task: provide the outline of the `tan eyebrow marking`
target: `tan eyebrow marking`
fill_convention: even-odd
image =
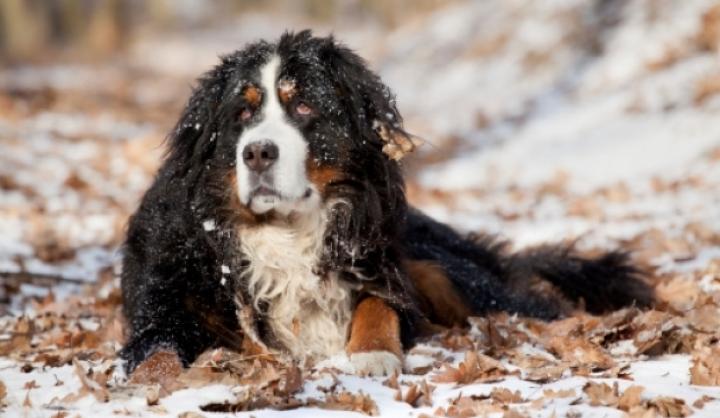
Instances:
[[[260,89],[253,85],[248,85],[243,92],[243,97],[251,106],[255,107],[259,106],[262,98],[262,93]]]
[[[278,90],[280,99],[283,104],[287,104],[295,95],[297,93],[296,84],[294,80],[285,79],[281,79],[278,83]]]

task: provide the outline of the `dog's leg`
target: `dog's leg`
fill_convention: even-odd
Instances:
[[[402,346],[400,338],[400,330],[398,314],[379,297],[368,297],[360,302],[355,310],[352,321],[349,341],[346,347],[346,351],[357,373],[363,375],[388,375],[402,370]]]

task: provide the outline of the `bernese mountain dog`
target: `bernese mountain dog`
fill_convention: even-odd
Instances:
[[[129,336],[120,354],[129,372],[158,350],[172,350],[186,366],[207,348],[223,346],[240,350],[247,340],[307,364],[345,352],[359,374],[383,375],[402,369],[403,349],[434,329],[464,324],[468,316],[504,311],[548,320],[561,317],[580,306],[593,314],[629,305],[646,306],[654,301],[651,289],[621,251],[585,258],[564,247],[543,247],[516,253],[508,252],[505,244],[488,236],[464,236],[407,205],[397,151],[413,147],[412,137],[405,131],[392,93],[358,55],[330,37],[316,37],[305,31],[285,34],[275,43],[260,41],[221,58],[221,63],[202,76],[168,141],[168,153],[152,185],[129,222],[121,282],[124,312]]]

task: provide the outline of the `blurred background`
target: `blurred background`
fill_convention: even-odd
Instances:
[[[124,226],[160,162],[163,142],[189,95],[194,79],[217,62],[217,57],[260,38],[276,39],[283,31],[313,28],[318,35],[331,33],[361,54],[395,92],[408,129],[429,143],[405,162],[410,201],[466,232],[479,230],[508,236],[520,247],[548,241],[572,240],[587,248],[621,245],[637,250],[652,264],[659,257],[688,261],[707,251],[720,257],[720,2],[703,0],[395,0],[243,0],[52,0],[5,0],[0,3],[0,313],[21,311],[29,299],[62,294],[99,278],[114,289]]]

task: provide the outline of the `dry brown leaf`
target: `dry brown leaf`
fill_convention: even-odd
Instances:
[[[692,345],[693,334],[685,331],[687,327],[686,322],[683,318],[670,315],[669,313],[652,310],[644,312],[633,320],[633,325],[636,331],[633,342],[637,349],[637,354],[645,354],[653,356],[669,353],[675,353],[685,351]]]
[[[648,401],[648,406],[654,408],[658,414],[664,417],[685,417],[691,414],[692,410],[685,404],[684,400],[671,397],[659,397]]]
[[[187,412],[183,412],[178,415],[178,418],[205,418],[205,416],[197,412],[193,411],[185,411]]]
[[[398,390],[400,388],[398,380],[399,374],[397,370],[393,374],[384,381],[383,380],[383,385],[390,388]]]
[[[642,404],[642,400],[641,396],[644,390],[644,387],[636,385],[632,385],[625,390],[622,395],[619,399],[617,405],[618,409],[628,412],[633,408]]]
[[[655,418],[659,415],[656,414],[656,409],[651,407],[649,409],[646,405],[642,405],[632,408],[627,414],[627,418]]]
[[[622,182],[618,182],[606,187],[601,188],[596,192],[609,201],[615,203],[625,203],[629,202],[632,196],[631,192],[629,188],[626,183]]]
[[[543,397],[547,399],[564,398],[574,397],[577,395],[575,389],[569,389],[563,390],[543,389]]]
[[[0,345],[0,356],[6,356],[30,350],[31,348],[31,342],[35,327],[33,321],[25,316],[21,316],[16,322],[13,331],[12,331],[10,340]]]
[[[703,293],[697,281],[688,278],[683,276],[678,276],[670,280],[663,282],[657,285],[655,289],[656,295],[658,299],[668,304],[674,309],[679,312],[685,312],[695,307]]]
[[[695,252],[690,244],[686,241],[681,239],[669,237],[666,232],[658,228],[651,228],[651,229],[641,233],[624,243],[624,247],[628,250],[632,251],[638,260],[646,265],[652,265],[652,261],[662,256],[670,256],[674,259],[686,259],[692,256]],[[658,192],[662,192],[668,189],[673,189],[675,186],[665,184],[662,179],[653,179],[653,186]]]
[[[435,386],[428,384],[426,380],[423,380],[419,383],[410,385],[404,396],[402,394],[402,390],[398,388],[399,401],[403,401],[415,408],[422,406],[432,406],[432,394],[435,388]]]
[[[690,369],[691,380],[691,384],[707,386],[716,386],[720,385],[720,347],[715,346],[713,347],[700,347],[697,351],[693,352],[692,361],[692,365]]]
[[[697,36],[697,40],[701,48],[711,51],[717,52],[720,47],[720,4],[715,4],[706,10],[703,14],[701,27]]]
[[[704,408],[705,404],[709,402],[712,402],[718,400],[718,398],[706,395],[703,395],[703,396],[699,398],[692,404],[694,408],[700,409]]]
[[[570,175],[567,171],[561,170],[556,170],[552,177],[546,181],[543,182],[538,186],[537,193],[540,196],[550,195],[563,196],[567,193],[567,189],[570,179]]]
[[[505,405],[513,403],[522,403],[526,401],[522,396],[518,390],[514,392],[506,388],[494,388],[490,394],[490,398],[497,402]]]
[[[528,418],[528,416],[517,411],[518,410],[512,409],[510,409],[503,414],[503,418]]]
[[[504,408],[500,405],[492,402],[488,402],[486,398],[481,398],[459,395],[458,397],[452,400],[450,405],[446,409],[440,408],[435,412],[435,415],[444,416],[452,418],[465,418],[481,416],[486,416],[489,414],[505,412]]]
[[[0,381],[0,405],[4,405],[4,401],[7,394],[7,390],[6,386],[3,381]]]
[[[567,204],[567,214],[570,216],[581,217],[591,219],[602,219],[604,212],[601,205],[595,197],[591,196],[587,196],[583,197],[575,198]]]
[[[588,403],[592,406],[609,406],[613,407],[617,405],[619,400],[617,383],[615,383],[613,387],[601,382],[600,383],[588,381],[583,388],[583,390],[588,397],[590,402]]]
[[[30,380],[24,384],[23,388],[27,390],[40,388],[39,387],[35,380]]]
[[[563,365],[556,366],[550,366],[537,368],[526,370],[523,376],[523,379],[529,381],[539,383],[547,383],[559,380],[569,368]]]
[[[710,333],[720,329],[720,309],[714,304],[709,303],[691,310],[684,315],[690,326],[696,330],[703,332]]]
[[[265,354],[251,355],[245,355],[226,349],[216,349],[207,351],[199,356],[192,365],[181,373],[177,380],[190,387],[200,387],[210,383],[221,383],[231,385],[252,385],[261,389],[272,383],[279,384],[276,388],[280,391],[294,391],[301,382],[298,369],[290,364],[286,365],[268,358]]]
[[[535,334],[549,339],[549,337],[579,337],[585,335],[600,324],[600,320],[583,313],[578,312],[577,314],[570,317],[545,324],[535,331]]]
[[[488,356],[472,351],[466,351],[464,361],[459,364],[457,368],[447,365],[445,366],[445,370],[436,374],[432,377],[432,381],[438,383],[456,383],[460,385],[478,382],[493,382],[498,381],[505,377],[508,373],[504,366],[498,361]]]
[[[584,338],[578,338],[557,336],[552,338],[548,341],[546,346],[548,350],[559,355],[562,360],[573,365],[591,367],[598,369],[609,369],[615,364],[611,357],[605,353],[602,348]]]
[[[81,381],[83,389],[94,396],[99,402],[108,402],[110,397],[109,392],[106,387],[108,375],[103,374],[90,371],[86,371],[77,359],[73,359],[73,364],[75,373]]]
[[[354,394],[349,392],[342,392],[338,394],[331,394],[327,395],[324,401],[317,401],[314,403],[310,403],[311,406],[315,406],[323,409],[347,411],[351,411],[363,413],[370,416],[376,416],[380,413],[374,399],[363,393]]]
[[[413,135],[406,133],[400,129],[390,129],[386,123],[375,121],[372,127],[384,143],[382,151],[392,159],[398,161],[406,155],[422,145],[423,141],[419,138]]]
[[[720,93],[720,75],[714,74],[709,74],[696,81],[694,96],[694,103],[697,105],[701,105],[709,99]]]

